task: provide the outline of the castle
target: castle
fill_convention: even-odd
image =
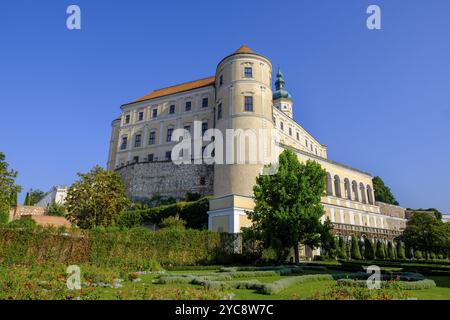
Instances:
[[[121,116],[113,121],[108,164],[108,170],[115,170],[121,175],[130,196],[135,200],[147,200],[157,193],[166,197],[183,198],[188,191],[210,196],[209,229],[220,232],[239,233],[242,227],[251,225],[246,213],[254,207],[252,196],[256,176],[262,172],[263,164],[251,162],[224,164],[198,162],[176,165],[170,160],[175,143],[171,138],[177,128],[190,132],[201,129],[202,134],[213,128],[225,133],[227,129],[244,130],[256,130],[260,129],[275,130],[280,138],[278,144],[282,149],[289,148],[296,153],[300,161],[315,160],[327,171],[326,195],[321,199],[326,212],[322,220],[329,218],[334,225],[335,232],[343,236],[354,235],[390,240],[399,235],[405,227],[406,221],[402,208],[375,202],[371,174],[330,160],[327,156],[327,147],[322,144],[293,119],[293,98],[287,90],[281,70],[276,75],[275,86],[272,90],[272,65],[271,60],[242,45],[238,50],[222,59],[217,66],[215,76],[153,91],[136,100],[121,106]],[[200,128],[194,128],[194,123],[201,123]],[[204,150],[208,142],[201,141]],[[251,152],[246,145],[245,153]]]

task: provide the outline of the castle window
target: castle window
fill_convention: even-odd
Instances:
[[[153,109],[152,112],[152,118],[157,118],[157,114],[158,110],[157,109]]]
[[[134,158],[133,156],[133,161],[134,163],[138,163],[139,161],[139,156],[135,156]]]
[[[292,128],[289,128],[289,135],[292,136]]]
[[[172,138],[173,130],[175,129],[171,128],[168,128],[167,131],[167,142],[171,142]]]
[[[308,141],[309,140],[305,139],[305,144],[307,148],[308,146]]]
[[[208,129],[208,124],[207,122],[203,122],[202,125],[202,135],[206,134],[205,133]]]
[[[202,108],[207,108],[209,103],[209,99],[207,98],[203,98],[202,101]]]
[[[138,117],[138,121],[143,121],[144,116],[144,112],[142,110],[140,113],[139,111]]]
[[[252,72],[252,68],[250,67],[245,67],[244,76],[244,77],[248,78],[252,78],[253,76]]]
[[[168,161],[171,160],[172,156],[172,151],[167,151],[165,155],[165,159]]]
[[[206,178],[205,177],[201,177],[200,180],[200,185],[204,186],[206,183]]]
[[[221,102],[218,106],[218,114],[217,118],[220,119],[222,118],[222,104]]]
[[[153,162],[154,160],[154,154],[149,154],[148,156],[148,160],[149,162]]]
[[[244,110],[247,111],[252,112],[253,110],[253,97],[251,96],[245,96],[244,103]]]
[[[191,111],[192,107],[192,103],[191,101],[187,101],[185,105],[185,111]]]
[[[127,149],[127,143],[128,139],[127,137],[123,137],[122,139],[122,143],[121,144],[120,149],[123,150]]]
[[[296,139],[299,140],[300,140],[300,137],[299,132],[296,132]]]
[[[125,116],[125,124],[129,124],[130,122],[130,115],[129,114]]]
[[[169,114],[175,114],[175,105],[170,105],[169,110]]]
[[[141,147],[141,136],[142,138],[141,134],[137,134],[135,137],[135,142],[134,147],[137,148]]]
[[[156,132],[152,131],[151,133],[150,131],[149,140],[149,145],[154,145],[155,143]]]
[[[188,126],[184,126],[184,130],[185,130],[184,134],[184,138],[186,139],[190,138],[191,128],[189,125]]]
[[[284,123],[282,122],[280,122],[280,129],[284,131]]]
[[[222,86],[223,84],[223,75],[220,75],[219,80],[219,86]]]

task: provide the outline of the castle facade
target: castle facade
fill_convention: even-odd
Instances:
[[[264,164],[251,162],[220,164],[209,161],[195,161],[191,164],[176,165],[171,161],[172,151],[177,142],[173,141],[172,137],[177,128],[188,132],[201,131],[201,135],[213,128],[224,133],[228,130],[275,130],[279,137],[278,145],[282,149],[289,148],[296,153],[300,161],[315,160],[327,171],[327,194],[321,199],[326,212],[323,219],[330,218],[336,233],[343,235],[355,234],[391,240],[400,234],[405,227],[406,221],[401,208],[375,203],[371,174],[328,159],[326,146],[322,144],[293,119],[293,98],[286,88],[283,74],[278,70],[272,89],[272,64],[269,59],[255,52],[246,46],[242,47],[219,62],[214,76],[154,91],[136,100],[121,106],[121,116],[113,122],[108,163],[108,169],[117,171],[122,177],[130,197],[138,201],[148,200],[156,193],[166,197],[183,198],[188,191],[210,196],[209,229],[220,232],[238,233],[244,227],[252,225],[245,212],[253,209],[254,203],[252,198],[255,179],[262,171]],[[194,160],[205,160],[206,154],[202,151],[199,155],[188,154]],[[197,143],[205,150],[210,142],[200,139]],[[253,151],[245,146],[246,155]],[[223,149],[224,154],[230,150]]]

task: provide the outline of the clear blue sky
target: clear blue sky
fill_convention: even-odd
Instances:
[[[225,1],[99,1],[86,0],[30,1],[3,1],[0,10],[0,101],[1,107],[0,148],[13,168],[21,172],[18,181],[25,189],[36,188],[47,190],[57,184],[72,184],[78,172],[86,172],[95,164],[106,165],[110,133],[110,123],[119,113],[121,105],[154,89],[212,75],[218,62],[244,43],[282,67],[288,89],[294,97],[295,119],[328,147],[330,158],[382,177],[391,188],[401,204],[406,207],[434,207],[450,213],[450,0],[415,0],[401,1],[367,0]],[[382,31],[369,31],[366,27],[366,8],[371,4],[378,4],[382,11]],[[71,4],[80,5],[82,12],[82,31],[66,30],[66,8]]]

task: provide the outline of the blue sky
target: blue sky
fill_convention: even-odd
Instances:
[[[400,203],[406,207],[436,207],[445,212],[450,212],[450,21],[450,0],[419,0],[399,1],[367,0],[225,1],[127,1],[85,0],[31,1],[3,1],[0,12],[0,103],[1,107],[0,148],[13,168],[21,172],[17,182],[27,190],[31,188],[46,190],[57,184],[72,184],[78,172],[87,172],[95,163],[105,166],[110,136],[110,123],[119,113],[121,105],[154,89],[213,75],[218,61],[244,43],[272,60],[273,64],[282,68],[288,89],[294,97],[295,119],[323,143],[328,146],[329,158],[381,176],[392,189]],[[82,31],[69,31],[66,27],[66,8],[71,4],[80,5],[82,12]],[[382,30],[372,32],[366,28],[366,9],[371,4],[380,5],[382,12]]]

